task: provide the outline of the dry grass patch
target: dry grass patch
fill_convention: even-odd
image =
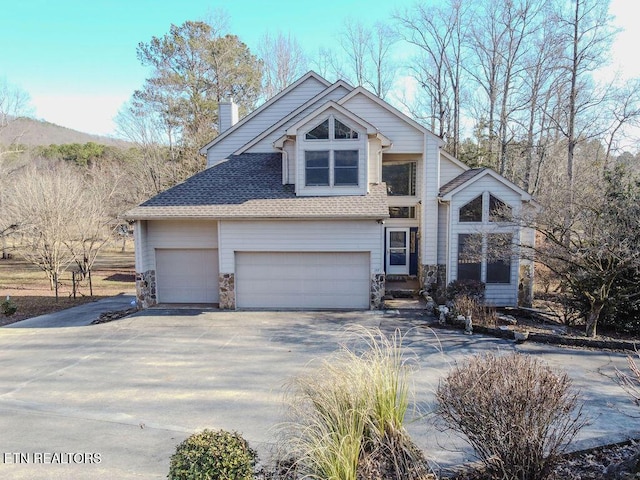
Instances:
[[[93,268],[91,277],[92,281],[93,296],[90,296],[88,281],[81,282],[74,300],[73,296],[72,277],[71,270],[67,271],[60,280],[58,299],[55,298],[55,291],[51,290],[48,280],[44,273],[35,266],[18,257],[0,260],[0,299],[4,300],[8,295],[18,308],[17,312],[9,317],[0,314],[0,326],[41,315],[54,312],[125,292],[133,292],[135,288],[134,252],[121,253],[119,246],[114,245],[101,252]]]

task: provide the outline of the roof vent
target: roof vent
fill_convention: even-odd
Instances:
[[[220,134],[232,127],[238,122],[238,105],[233,102],[233,100],[225,101],[219,102],[219,134]]]

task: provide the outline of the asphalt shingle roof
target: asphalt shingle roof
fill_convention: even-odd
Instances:
[[[246,153],[241,155],[230,156],[228,160],[216,165],[157,195],[124,214],[124,218],[133,219],[188,218],[372,218],[388,218],[388,205],[386,199],[386,188],[384,184],[371,185],[367,195],[296,197],[293,185],[282,185],[281,158],[280,153]]]
[[[447,194],[474,177],[482,172],[486,170],[486,168],[476,168],[467,170],[462,173],[441,187],[439,192],[439,196],[443,196]]]

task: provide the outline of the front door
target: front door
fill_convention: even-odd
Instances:
[[[387,275],[409,275],[409,260],[409,228],[386,228],[386,271]]]

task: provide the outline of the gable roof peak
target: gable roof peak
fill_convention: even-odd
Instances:
[[[199,150],[202,155],[206,154],[208,149],[239,128],[268,107],[303,83],[313,78],[320,83],[326,88],[330,86],[330,82],[312,70],[311,70],[278,93],[241,119],[234,125],[223,132],[220,132],[218,136],[205,145]]]

